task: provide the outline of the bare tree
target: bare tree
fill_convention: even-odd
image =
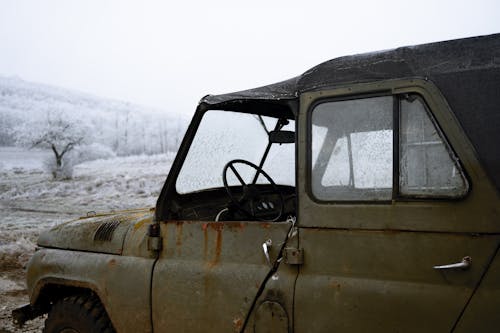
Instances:
[[[70,176],[72,172],[65,172],[66,156],[72,149],[84,142],[87,136],[86,126],[80,121],[76,120],[71,120],[60,113],[54,113],[48,112],[45,119],[41,121],[30,121],[14,128],[12,132],[17,143],[30,148],[38,147],[51,149],[54,154],[54,164],[50,171],[55,179],[62,178],[66,178]]]

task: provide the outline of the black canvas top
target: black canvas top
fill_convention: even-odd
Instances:
[[[206,95],[199,103],[206,103],[212,105],[220,104],[234,100],[250,99],[251,100],[277,100],[292,99],[297,97],[297,80],[301,77],[297,77],[284,81],[261,87],[222,95]]]
[[[400,48],[379,52],[337,58],[318,65],[299,76],[286,81],[262,87],[234,93],[204,97],[199,103],[214,106],[221,104],[229,104],[233,101],[279,101],[295,99],[303,92],[332,88],[347,84],[370,82],[381,80],[409,78],[422,78],[433,82],[441,91],[472,143],[483,165],[500,192],[500,152],[498,147],[500,143],[500,34],[490,35]]]

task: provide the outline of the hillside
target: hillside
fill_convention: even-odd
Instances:
[[[77,123],[84,125],[89,129],[92,143],[97,143],[109,147],[118,155],[147,154],[164,153],[176,150],[187,125],[187,117],[122,101],[108,99],[70,90],[37,83],[28,82],[18,78],[0,76],[0,146],[10,146],[15,145],[10,129],[25,123],[37,121],[44,121],[50,115],[58,114]]]

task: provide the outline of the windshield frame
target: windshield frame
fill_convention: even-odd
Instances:
[[[297,138],[298,123],[296,118],[298,114],[299,104],[299,99],[271,100],[260,100],[236,99],[231,101],[213,105],[202,102],[199,104],[187,129],[171,167],[156,204],[155,211],[155,220],[160,221],[164,221],[173,217],[182,204],[183,197],[189,197],[189,194],[179,194],[176,189],[176,183],[179,174],[205,113],[211,110],[215,110],[232,111],[272,117],[277,118],[283,118],[295,121],[295,134]],[[298,184],[297,173],[297,143],[295,143],[295,167],[294,172],[295,184]]]

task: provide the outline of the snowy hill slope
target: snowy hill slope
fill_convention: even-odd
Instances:
[[[83,93],[37,83],[28,82],[18,78],[0,76],[0,146],[12,145],[15,143],[9,130],[15,126],[24,122],[36,120],[43,121],[49,113],[57,113],[62,114],[66,117],[85,124],[92,132],[93,141],[109,147],[119,155],[164,153],[176,150],[187,124],[187,119],[174,113],[162,111],[122,101],[103,98]]]

